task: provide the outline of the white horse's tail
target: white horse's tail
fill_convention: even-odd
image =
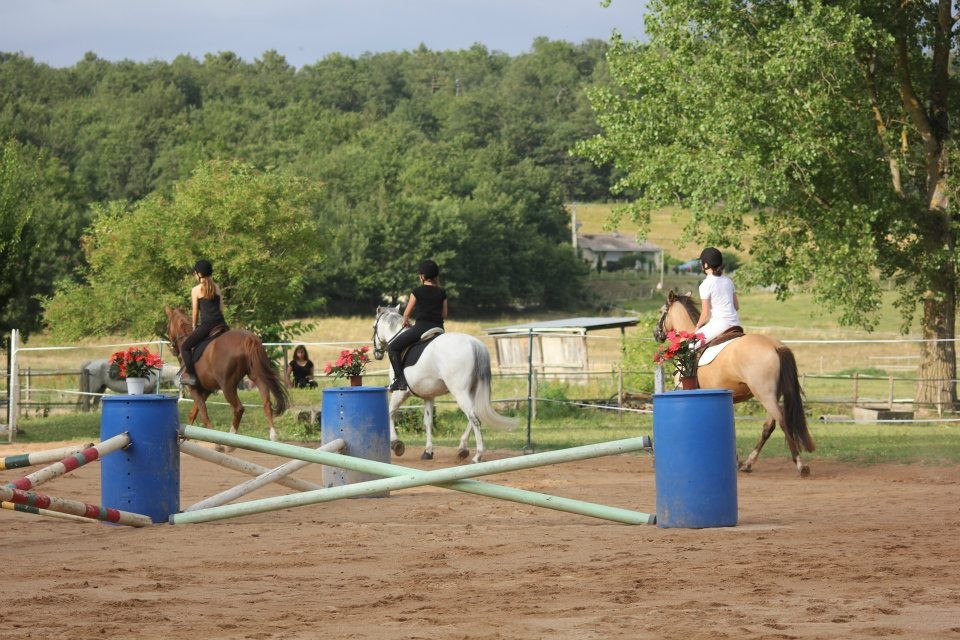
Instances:
[[[475,413],[481,424],[497,427],[511,427],[516,425],[516,419],[504,416],[496,412],[491,402],[491,381],[492,377],[489,353],[483,344],[477,340],[472,343],[474,356],[474,383],[471,393]]]

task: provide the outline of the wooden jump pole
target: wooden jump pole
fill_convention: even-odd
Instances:
[[[37,493],[4,486],[0,488],[0,500],[59,512],[124,525],[136,527],[143,527],[153,524],[152,520],[147,516],[105,507],[84,502],[58,498]]]
[[[65,458],[60,461],[7,484],[5,486],[27,491],[41,484],[87,464],[117,450],[121,449],[129,445],[131,441],[129,434],[124,432]]]
[[[646,436],[445,469],[425,471],[333,453],[309,450],[301,447],[187,425],[180,425],[181,434],[185,437],[253,450],[387,477],[383,479],[285,496],[264,499],[171,515],[170,522],[174,524],[204,522],[363,495],[430,484],[465,492],[630,524],[654,524],[655,515],[501,486],[468,479],[472,477],[641,450],[650,447],[650,439]]]
[[[279,479],[287,476],[312,463],[308,461],[300,460],[292,460],[269,471],[232,488],[198,502],[184,509],[185,512],[194,511],[219,506],[233,501]],[[346,442],[342,439],[337,439],[315,449],[319,451],[338,452],[346,447]]]
[[[179,445],[180,451],[197,458],[252,476],[260,476],[270,472],[269,468],[232,456],[212,450],[189,441],[181,441]],[[308,491],[322,489],[322,485],[291,477],[284,477],[276,479],[276,483],[298,491]]]
[[[86,443],[59,448],[29,453],[17,454],[7,456],[0,459],[0,470],[19,468],[44,464],[48,464],[62,459],[66,456],[70,455],[94,445],[91,443]]]

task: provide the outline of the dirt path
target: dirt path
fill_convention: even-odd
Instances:
[[[693,530],[622,525],[433,488],[396,492],[389,498],[348,500],[199,525],[160,525],[144,529],[75,523],[0,510],[4,572],[0,621],[3,638],[156,638],[194,640],[210,638],[528,639],[693,638],[960,638],[960,468],[890,465],[863,467],[813,459],[813,478],[801,481],[785,461],[767,458],[739,481],[739,525],[732,528]],[[490,481],[650,512],[656,511],[651,456],[639,453],[490,477]],[[241,482],[245,476],[184,456],[182,507]],[[99,502],[99,470],[94,464],[42,486],[52,495]],[[420,463],[414,446],[399,463],[434,469],[452,464],[453,450],[440,449],[436,461]],[[268,455],[237,451],[237,455],[270,467],[280,462]],[[320,482],[320,468],[307,468],[296,475]],[[23,469],[0,471],[0,482],[24,475]],[[251,498],[287,492],[279,487],[261,489]],[[20,447],[0,446],[0,457],[24,450]],[[492,451],[488,460],[514,454]]]

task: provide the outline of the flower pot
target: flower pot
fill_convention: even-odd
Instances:
[[[144,393],[144,389],[147,382],[147,378],[139,377],[128,377],[126,380],[128,395],[141,395]]]
[[[362,376],[360,375],[356,375],[354,376],[350,376],[350,386],[362,386]]]
[[[682,376],[680,379],[681,385],[681,389],[686,390],[694,390],[699,388],[698,380],[696,376],[686,377],[688,376]]]

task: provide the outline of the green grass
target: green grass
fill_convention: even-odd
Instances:
[[[882,462],[893,463],[960,464],[960,427],[950,423],[830,423],[811,419],[809,426],[818,448],[814,454],[804,456],[811,459],[833,459],[861,464]],[[622,413],[608,410],[539,403],[537,419],[531,423],[530,438],[535,450],[543,451],[652,434],[652,415],[643,413]],[[100,412],[21,420],[17,442],[98,441],[100,428]],[[519,420],[513,429],[485,429],[483,434],[487,450],[521,451],[527,443],[526,405],[522,402],[514,411],[507,411]],[[466,422],[462,414],[448,406],[441,405],[436,416],[435,445],[443,447],[456,447]],[[761,419],[749,413],[749,405],[737,405],[736,440],[738,455],[745,456],[755,445],[760,435]],[[319,431],[316,424],[298,421],[291,411],[275,420],[282,439],[293,442],[319,442]],[[398,424],[400,436],[413,453],[424,446],[420,412],[412,407],[402,411]],[[248,408],[240,429],[241,434],[267,438],[267,427],[262,411],[258,408]],[[765,446],[761,459],[789,459],[782,432],[777,431]],[[209,408],[216,428],[227,431],[230,415],[225,407],[214,405]],[[180,403],[181,421],[185,422],[189,404]]]

